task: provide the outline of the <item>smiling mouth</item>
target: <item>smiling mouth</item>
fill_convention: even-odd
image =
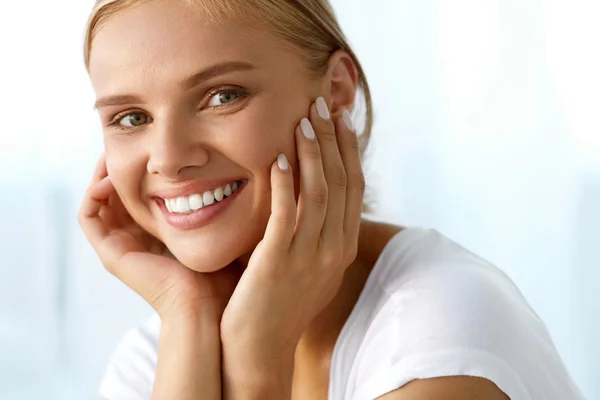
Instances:
[[[247,180],[238,180],[205,192],[169,199],[160,199],[165,205],[169,213],[174,214],[190,214],[207,207],[217,204],[231,196],[242,188],[246,184]]]

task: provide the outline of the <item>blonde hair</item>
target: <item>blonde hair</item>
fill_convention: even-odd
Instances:
[[[248,24],[256,23],[270,29],[278,36],[301,51],[305,57],[309,70],[316,74],[323,74],[327,70],[329,58],[336,50],[342,50],[348,53],[356,66],[358,78],[358,87],[363,97],[365,111],[364,116],[364,127],[359,137],[361,159],[363,159],[371,134],[373,122],[373,109],[370,89],[363,69],[340,27],[328,0],[181,0],[205,17],[218,22],[234,19],[239,22]],[[92,11],[87,25],[84,48],[85,66],[89,69],[90,53],[94,37],[102,25],[112,16],[125,9],[152,0],[98,0]],[[356,101],[353,115],[357,113]],[[362,211],[368,211],[366,205]]]

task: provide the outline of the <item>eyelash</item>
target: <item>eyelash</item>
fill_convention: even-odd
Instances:
[[[208,108],[217,109],[224,107],[227,107],[245,98],[246,95],[243,89],[239,87],[222,87],[212,91],[208,93],[208,97],[209,101],[217,94],[226,93],[233,93],[238,96],[236,99],[228,103],[220,105],[215,106],[211,106]],[[121,120],[128,116],[138,114],[146,114],[149,119],[153,119],[143,111],[139,110],[130,110],[118,114],[112,119],[108,126],[124,131],[129,131],[144,128],[146,124],[142,126],[138,127],[126,127],[120,124]]]
[[[221,105],[211,107],[215,109],[230,105],[239,100],[245,97],[246,94],[242,88],[229,86],[227,87],[222,87],[214,90],[208,93],[209,100],[213,98],[215,95],[223,93],[235,93],[238,97],[234,100],[232,102]]]

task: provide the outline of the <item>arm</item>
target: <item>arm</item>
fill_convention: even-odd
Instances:
[[[267,359],[258,354],[245,356],[241,356],[245,351],[241,349],[233,350],[224,344],[223,349],[223,365],[224,399],[249,400],[274,400],[291,399],[294,367],[294,356],[289,352],[285,355],[276,355]]]
[[[482,399],[491,400],[510,400],[508,396],[503,392],[492,382],[486,379],[469,376],[453,376],[448,377],[419,380],[414,380],[403,387],[394,391],[388,393],[378,398],[380,400],[414,400],[427,399],[450,400],[478,400]]]
[[[447,400],[509,400],[511,399],[492,382],[483,378],[468,376],[452,376],[447,377],[419,380],[415,380],[398,389],[388,393],[378,398],[380,400],[424,400],[428,399]],[[236,376],[237,387],[240,391],[231,398],[267,400],[271,399],[291,399],[291,381],[293,373],[293,366],[282,364],[282,368],[275,368],[269,371],[263,364],[261,369],[250,374],[240,374]]]
[[[325,100],[321,97],[309,107],[310,120],[305,117],[295,131],[297,155],[296,163],[300,189],[296,200],[294,170],[285,155],[280,154],[271,169],[271,213],[263,239],[252,253],[246,269],[225,309],[221,325],[221,334],[223,353],[223,386],[225,399],[246,400],[291,399],[294,370],[294,355],[300,339],[313,320],[333,298],[339,289],[346,270],[356,257],[364,184],[360,162],[358,138],[352,126],[350,113],[338,106],[337,114],[330,114]]]
[[[204,399],[209,400],[221,400],[221,346],[219,332],[220,314],[208,306],[203,309],[163,319],[160,337],[156,375],[152,400],[165,400],[169,399],[188,400]]]
[[[233,264],[210,274],[193,271],[176,259],[165,255],[165,245],[141,227],[129,214],[118,194],[108,174],[106,160],[103,155],[99,161],[91,183],[84,197],[78,219],[88,239],[98,254],[105,268],[143,298],[161,317],[162,328],[159,343],[153,400],[221,399],[220,346],[219,324],[224,308],[242,273]],[[132,387],[136,383],[126,382],[124,386],[133,390],[140,389]],[[149,391],[149,385],[141,389],[145,392]]]

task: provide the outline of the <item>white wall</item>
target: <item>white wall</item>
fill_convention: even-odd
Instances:
[[[597,117],[600,109],[600,53],[598,49],[600,5],[597,1],[456,0],[443,2],[337,0],[333,1],[371,79],[377,114],[369,178],[377,187],[381,212],[398,223],[432,226],[497,264],[513,278],[524,294],[545,321],[560,352],[578,384],[590,399],[600,398],[600,282],[600,133]]]
[[[600,60],[596,38],[600,37],[600,4],[596,1],[470,0],[434,1],[334,0],[340,19],[363,62],[373,88],[377,117],[368,172],[369,183],[377,189],[379,214],[399,224],[434,227],[497,264],[513,278],[547,325],[571,373],[589,399],[600,398],[600,333],[600,236],[595,229],[600,225],[600,135],[597,119],[600,102]],[[103,270],[77,227],[76,211],[101,146],[101,134],[92,108],[93,96],[83,66],[81,52],[83,26],[92,1],[31,1],[0,4],[0,255],[0,399],[90,399],[102,368],[120,335],[150,312],[147,306]]]

